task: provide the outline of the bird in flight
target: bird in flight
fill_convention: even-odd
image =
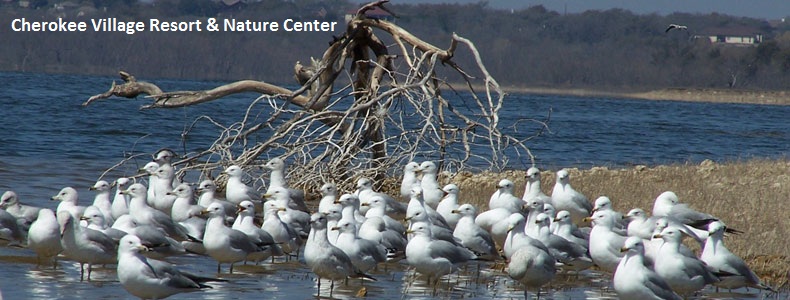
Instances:
[[[681,30],[688,30],[688,27],[684,25],[672,24],[670,24],[665,31],[665,33],[669,32],[669,31],[674,29]]]

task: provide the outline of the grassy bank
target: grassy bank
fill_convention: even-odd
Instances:
[[[719,217],[730,227],[742,230],[745,234],[725,237],[725,243],[732,252],[744,258],[747,262],[765,281],[778,288],[788,289],[790,277],[790,210],[786,207],[790,202],[790,159],[776,160],[752,160],[718,164],[706,160],[698,165],[687,164],[652,167],[641,166],[625,169],[592,168],[587,170],[569,169],[572,186],[589,197],[591,202],[602,194],[611,198],[615,209],[625,212],[636,207],[651,211],[655,197],[667,190],[675,191],[683,203],[687,203],[693,208]],[[458,183],[461,189],[460,202],[487,208],[487,202],[498,181],[504,177],[516,182],[518,197],[523,193],[525,170],[501,173],[483,173],[479,174],[463,173],[444,181]],[[546,170],[542,175],[542,190],[550,195],[555,179],[555,172]]]
[[[614,92],[585,89],[538,88],[527,88],[509,87],[504,89],[510,93],[546,94],[549,95],[565,95],[583,97],[595,97],[626,98],[652,100],[666,100],[719,103],[736,103],[753,104],[776,105],[790,105],[790,92],[782,91],[770,91],[727,89],[685,88],[671,88],[648,91],[618,91]]]

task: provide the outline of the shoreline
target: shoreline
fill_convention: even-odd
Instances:
[[[501,88],[507,93],[516,93],[546,95],[557,95],[583,97],[600,97],[666,101],[704,102],[713,103],[754,104],[763,105],[790,105],[790,91],[780,91],[733,89],[699,88],[667,88],[644,91],[617,91],[613,92],[581,88],[529,87],[517,87],[507,86]]]

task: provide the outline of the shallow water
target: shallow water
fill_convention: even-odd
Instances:
[[[137,111],[146,100],[109,99],[84,108],[79,105],[91,95],[104,92],[113,77],[0,73],[0,127],[3,131],[0,147],[0,191],[15,190],[23,202],[55,209],[56,203],[47,200],[65,186],[76,187],[84,204],[94,197],[88,189],[103,171],[131,153],[149,153],[166,146],[180,152],[195,151],[212,143],[219,129],[200,122],[184,142],[180,134],[199,115],[206,114],[226,125],[240,117],[255,94],[238,95],[221,101],[182,109]],[[713,104],[529,95],[512,95],[502,116],[503,125],[528,115],[542,120],[551,110],[550,132],[530,143],[541,168],[602,165],[617,166],[711,160],[720,161],[740,158],[785,156],[790,148],[790,128],[786,121],[790,107],[731,104]],[[25,249],[0,248],[0,289],[6,299],[132,298],[120,287],[113,269],[96,269],[91,282],[79,282],[78,264],[63,261],[55,271],[36,265],[33,253]],[[460,298],[483,299],[523,298],[523,288],[500,271],[492,270],[490,263],[476,263],[441,284],[435,295],[423,279],[413,280],[402,264],[394,264],[373,273],[378,282],[364,282],[369,298],[382,299]],[[235,275],[227,275],[227,265],[220,277],[229,282],[213,283],[213,289],[196,293],[177,295],[172,299],[226,299],[277,298],[300,299],[311,298],[316,292],[315,277],[299,263],[279,263],[257,266],[237,266]],[[608,275],[587,271],[577,278],[557,278],[545,299],[613,299]],[[184,270],[207,276],[216,276],[216,262],[204,257],[190,256],[173,259]],[[217,82],[154,80],[166,90],[202,89],[222,84]],[[756,292],[718,293],[708,288],[699,298],[734,299],[763,297]],[[110,178],[137,173],[135,169],[151,159],[145,154],[106,177]],[[352,279],[348,286],[336,285],[334,296],[341,299],[354,296],[363,283]],[[523,168],[529,159],[511,156],[512,168]],[[519,132],[531,132],[529,123],[520,123]],[[328,295],[329,281],[322,282],[321,295]]]

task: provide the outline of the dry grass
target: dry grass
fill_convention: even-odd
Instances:
[[[790,210],[782,205],[790,204],[790,159],[776,160],[752,160],[718,164],[706,161],[698,165],[686,164],[653,167],[639,166],[627,169],[610,169],[598,167],[587,170],[569,169],[572,186],[589,197],[591,201],[602,195],[610,197],[616,210],[625,212],[636,207],[651,211],[655,197],[667,190],[674,191],[683,203],[687,203],[695,209],[709,213],[720,218],[729,226],[747,232],[743,235],[725,237],[725,243],[732,252],[743,257],[756,273],[773,286],[783,289],[790,289],[790,250]],[[524,187],[525,171],[508,171],[503,173],[459,174],[453,178],[446,178],[445,182],[453,182],[459,185],[461,190],[460,200],[464,203],[472,203],[484,209],[499,179],[506,178],[513,180],[517,186]],[[542,174],[542,190],[550,195],[555,179],[554,172],[545,170]]]

